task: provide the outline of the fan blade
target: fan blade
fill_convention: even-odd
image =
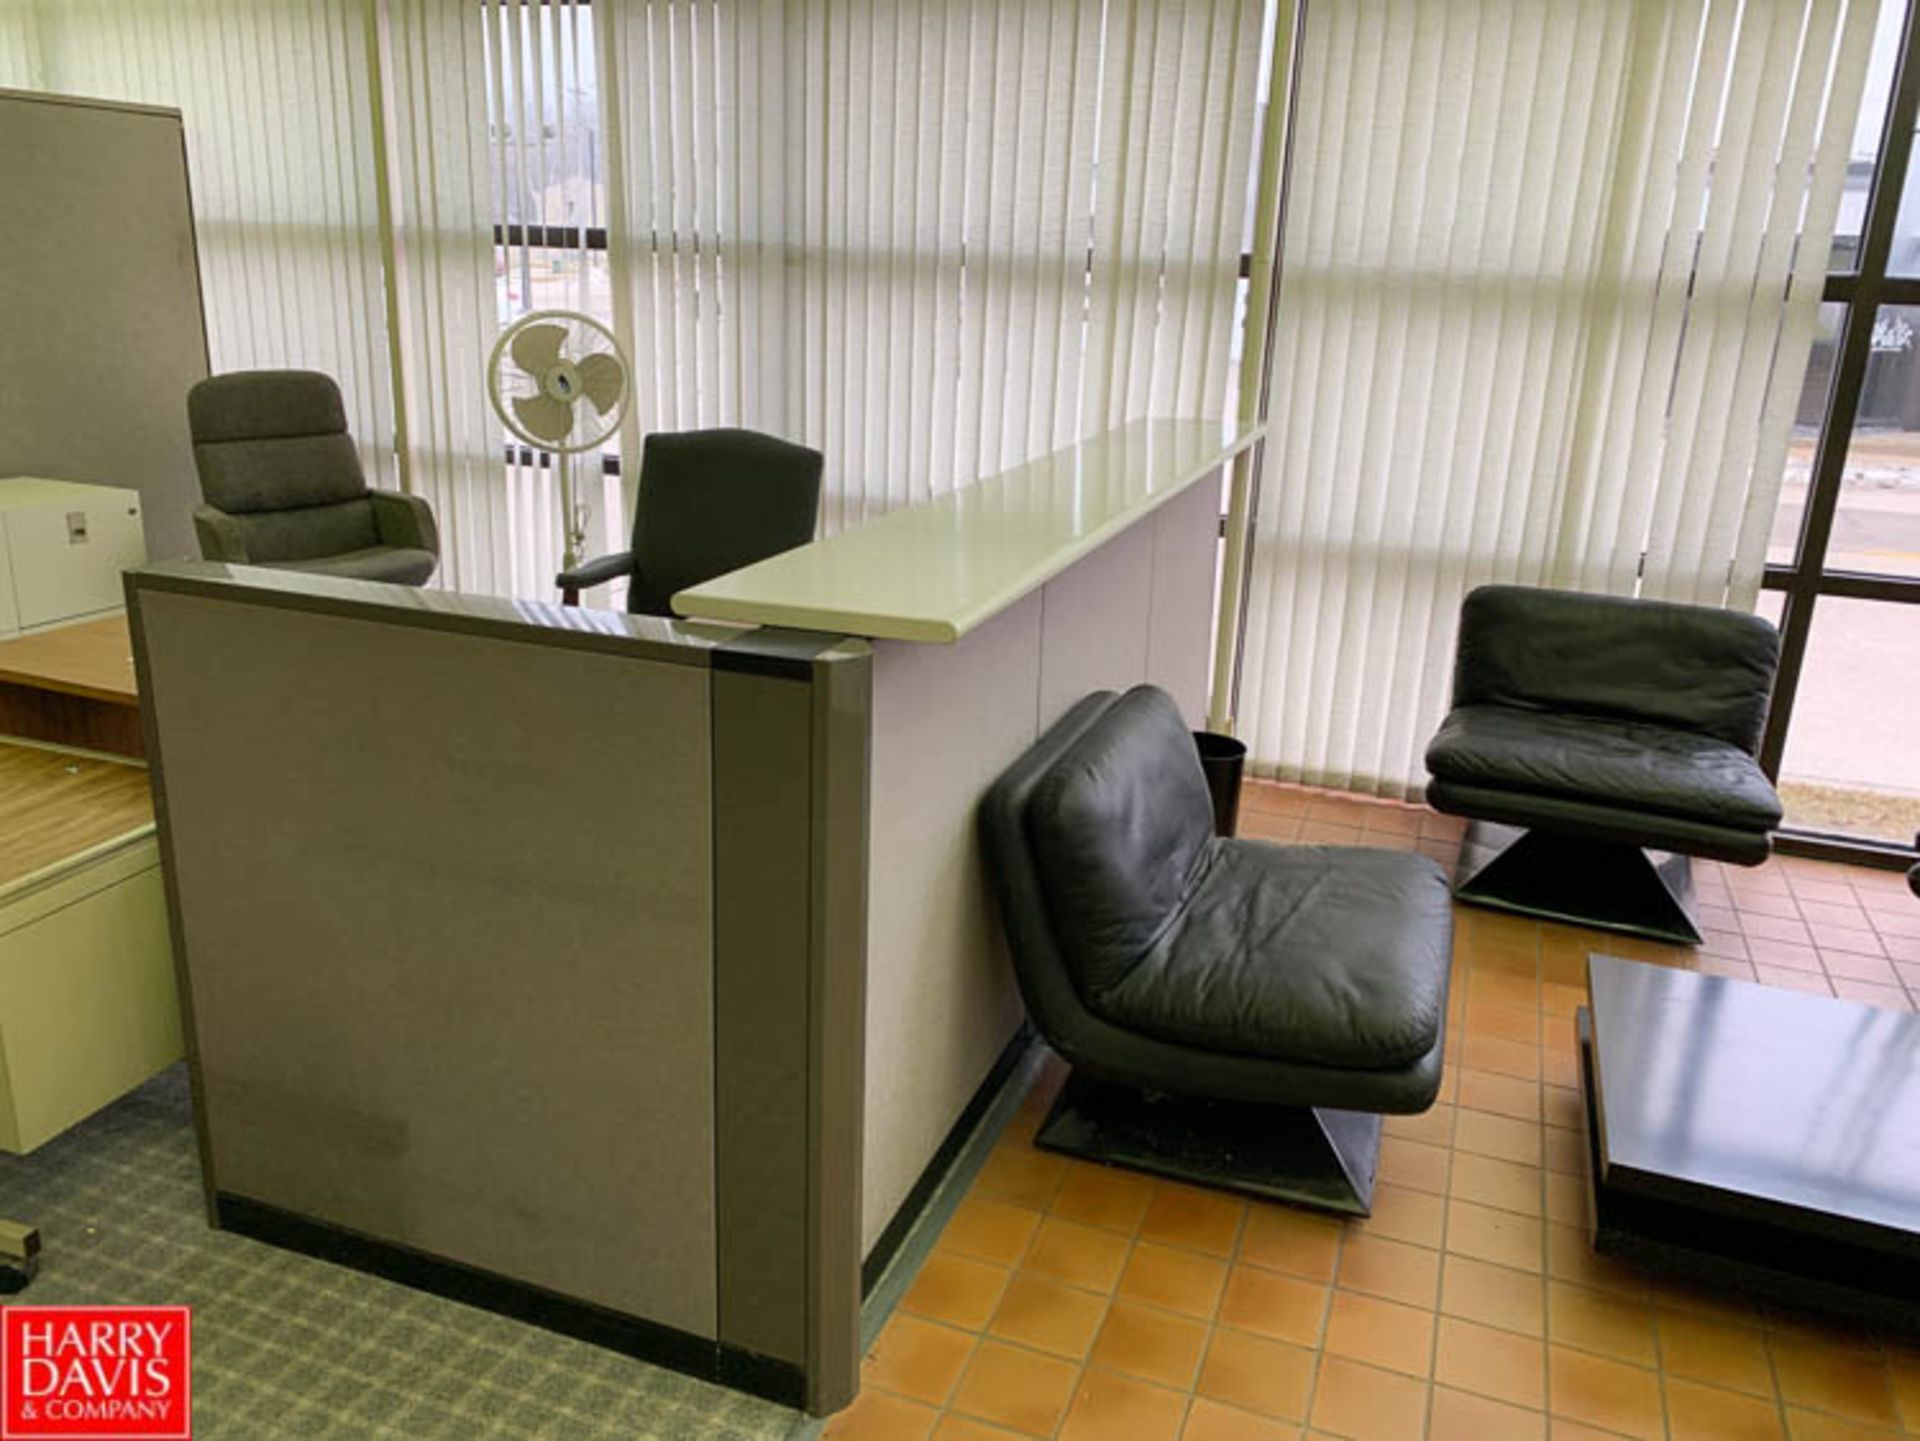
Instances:
[[[514,397],[513,402],[514,412],[531,435],[549,443],[558,444],[566,440],[571,431],[573,422],[573,410],[570,405],[546,395],[530,397]]]
[[[526,327],[515,336],[509,349],[512,358],[522,370],[538,379],[559,360],[560,347],[566,336],[565,327],[553,324],[542,324]]]
[[[626,379],[624,366],[616,357],[603,353],[597,353],[585,357],[578,366],[582,390],[600,415],[605,416],[618,405],[624,391]]]

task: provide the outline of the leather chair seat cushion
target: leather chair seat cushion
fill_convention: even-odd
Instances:
[[[438,561],[433,553],[424,550],[396,547],[375,546],[326,557],[297,561],[274,562],[270,567],[349,579],[415,586],[423,584],[433,573]]]
[[[1121,982],[1089,998],[1089,1008],[1119,1026],[1174,1042],[1295,1063],[1353,1070],[1383,1070],[1413,1065],[1433,1050],[1442,1033],[1453,922],[1446,876],[1432,860],[1413,853],[1350,847],[1280,846],[1250,841],[1220,841],[1172,921]]]
[[[1753,757],[1738,747],[1708,735],[1638,721],[1483,704],[1458,706],[1447,717],[1427,750],[1427,767],[1438,781],[1517,794],[1566,799],[1741,831],[1767,832],[1778,825],[1783,814],[1778,796]]]

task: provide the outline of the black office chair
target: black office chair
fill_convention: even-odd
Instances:
[[[995,784],[981,806],[982,837],[1020,987],[1034,1025],[1074,1070],[1035,1141],[1040,1147],[1341,1213],[1369,1213],[1384,1113],[1417,1113],[1432,1105],[1441,1083],[1453,924],[1445,879],[1438,865],[1421,855],[1356,847],[1284,846],[1214,836],[1212,799],[1188,727],[1166,692],[1144,685],[1117,697],[1105,691],[1083,699]]]
[[[629,613],[668,616],[673,594],[808,542],[817,522],[823,462],[820,452],[746,429],[716,429],[676,433],[656,432],[645,439],[630,549],[602,556],[556,576],[565,604],[577,604],[580,591],[624,576],[629,579],[626,608]]]
[[[1777,665],[1779,637],[1765,619],[1715,608],[1497,584],[1474,590],[1463,603],[1451,711],[1427,750],[1428,800],[1437,810],[1472,819],[1463,847],[1456,897],[1469,903],[1689,944],[1702,939],[1690,913],[1690,855],[1752,866],[1767,860],[1783,807],[1756,759]]]

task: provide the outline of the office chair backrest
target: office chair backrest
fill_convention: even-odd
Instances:
[[[339,389],[329,376],[314,371],[238,371],[202,380],[189,391],[188,408],[197,469],[205,502],[239,521],[246,531],[249,556],[258,561],[298,560],[349,552],[378,544],[378,534],[357,449],[350,435]]]
[[[700,431],[650,434],[645,441],[633,533],[634,568],[626,605],[630,612],[666,616],[672,594],[810,541],[817,521],[823,462],[820,452],[748,430],[715,429]]]

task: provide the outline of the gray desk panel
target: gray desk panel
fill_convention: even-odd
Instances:
[[[140,593],[146,666],[215,1184],[223,1190],[704,1335],[716,1335],[709,684],[707,667],[601,651],[609,636],[588,650],[155,588]]]

